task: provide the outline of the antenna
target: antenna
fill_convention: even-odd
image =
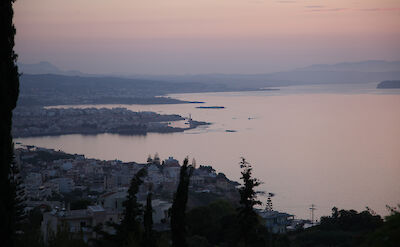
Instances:
[[[316,209],[315,205],[313,204],[312,203],[310,208],[309,208],[311,212],[311,219],[312,217],[311,221],[313,227],[314,225],[314,212]]]

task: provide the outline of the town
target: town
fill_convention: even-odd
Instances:
[[[37,147],[23,145],[15,150],[16,160],[23,182],[25,198],[25,210],[28,211],[39,207],[43,213],[42,232],[45,240],[47,238],[48,230],[57,231],[57,227],[62,222],[68,223],[72,232],[84,232],[86,241],[96,236],[89,226],[93,226],[110,221],[116,223],[122,218],[123,206],[132,177],[142,168],[147,169],[147,175],[137,195],[139,202],[145,204],[146,196],[150,191],[153,195],[153,218],[155,230],[164,230],[169,228],[169,216],[168,211],[172,204],[173,197],[179,181],[180,166],[179,161],[171,157],[162,161],[157,154],[148,158],[147,163],[143,164],[132,162],[123,162],[118,160],[104,161],[93,159],[87,159],[84,155],[74,154],[69,154],[59,151]],[[239,199],[239,194],[237,190],[239,183],[230,180],[222,173],[218,173],[210,166],[200,166],[192,174],[189,189],[190,198],[188,204],[189,209],[205,205],[211,202],[222,199],[236,203]]]
[[[171,126],[171,123],[186,120],[182,116],[174,114],[167,115],[163,115],[152,112],[134,112],[124,108],[114,108],[110,109],[104,108],[99,109],[95,108],[54,108],[32,107],[18,107],[14,113],[13,128],[12,132],[14,137],[42,136],[72,134],[89,134],[110,133],[126,135],[144,135],[150,132],[164,133],[179,132],[190,129],[195,128],[200,125],[206,125],[210,123],[195,121],[189,118],[184,127],[177,127]]]

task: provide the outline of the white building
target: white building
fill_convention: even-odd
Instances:
[[[290,224],[291,220],[293,220],[294,216],[286,213],[282,213],[277,211],[259,210],[261,211],[256,212],[262,217],[269,232],[276,234],[280,234],[285,233],[287,232],[287,228]]]

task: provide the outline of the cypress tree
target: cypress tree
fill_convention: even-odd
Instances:
[[[171,224],[172,246],[175,247],[184,247],[188,246],[186,240],[185,218],[185,214],[188,197],[188,189],[191,175],[192,175],[194,168],[192,165],[188,165],[188,158],[186,158],[180,170],[180,178],[176,194],[175,194],[171,211]]]
[[[255,187],[259,186],[262,183],[257,179],[252,177],[252,167],[243,157],[241,158],[240,167],[244,170],[240,173],[242,174],[243,185],[239,188],[240,198],[240,205],[241,205],[238,209],[239,213],[240,233],[241,240],[244,244],[244,246],[250,246],[258,240],[257,229],[259,226],[258,214],[254,210],[254,206],[261,205],[261,201],[257,200],[257,194],[261,192],[255,191]]]
[[[25,203],[26,198],[25,195],[25,189],[23,185],[22,179],[20,175],[19,170],[15,163],[15,161],[13,161],[11,165],[12,172],[11,177],[11,182],[13,183],[15,190],[15,216],[16,230],[21,232],[22,233],[23,226],[26,222],[27,220],[27,216],[24,209],[25,209],[26,204]]]
[[[124,217],[121,223],[117,229],[117,236],[119,240],[122,244],[136,243],[140,243],[143,230],[141,226],[140,218],[143,214],[143,209],[142,204],[138,203],[136,194],[138,193],[140,185],[143,183],[143,178],[147,173],[146,169],[142,168],[135,175],[132,179],[128,191],[127,200],[123,202],[124,209],[123,214]]]
[[[93,229],[96,233],[100,237],[96,239],[91,239],[91,244],[94,246],[103,247],[107,246],[108,247],[112,246],[116,247],[127,246],[142,246],[143,236],[143,228],[141,223],[143,216],[143,206],[138,202],[136,194],[138,193],[140,187],[143,183],[143,177],[147,175],[147,171],[144,167],[137,172],[131,180],[130,185],[126,199],[123,203],[124,210],[123,213],[123,218],[120,224],[109,222],[106,223],[106,226],[115,228],[115,234],[111,234],[103,230],[103,224],[96,225]]]
[[[1,118],[0,125],[0,211],[0,231],[3,237],[2,245],[11,247],[15,245],[16,227],[16,187],[12,179],[13,175],[12,169],[13,155],[13,148],[11,132],[12,122],[12,110],[16,107],[19,91],[19,80],[18,69],[16,65],[17,54],[14,51],[14,38],[16,31],[13,22],[13,9],[12,7],[14,0],[2,0],[0,4],[0,94],[0,114]]]
[[[153,225],[153,220],[152,215],[153,211],[152,204],[152,194],[150,191],[147,196],[145,212],[144,213],[144,228],[145,232],[144,237],[144,246],[152,247],[154,246],[153,231],[152,229]]]

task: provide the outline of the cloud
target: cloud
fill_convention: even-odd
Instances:
[[[323,8],[326,6],[320,5],[312,5],[308,6],[303,6],[306,8]]]
[[[358,9],[356,10],[362,11],[377,12],[395,11],[400,11],[400,8],[368,8],[364,9]]]
[[[255,4],[259,4],[264,3],[264,0],[248,0],[249,3]]]
[[[357,11],[376,12],[383,12],[396,11],[400,11],[400,8],[367,8],[361,9],[343,8],[325,8],[325,6],[321,5],[312,5],[308,6],[303,6],[308,9],[307,12],[332,12],[351,11]]]
[[[349,10],[348,8],[321,8],[319,9],[313,9],[307,10],[310,12],[337,12]]]

